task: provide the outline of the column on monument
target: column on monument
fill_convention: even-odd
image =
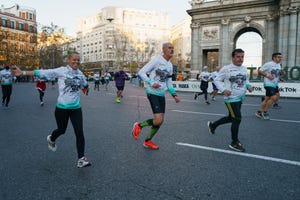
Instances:
[[[277,44],[278,42],[277,49],[280,51],[282,51],[283,43],[282,39],[283,35],[283,27],[284,19],[283,17],[285,16],[280,16],[279,20],[277,21],[279,22],[278,27],[278,34],[277,39],[278,37],[278,41]]]
[[[297,42],[296,49],[296,61],[295,65],[298,66],[300,66],[300,14],[298,11],[298,16],[296,26],[297,26],[296,29],[298,30],[297,33],[296,38]]]
[[[194,70],[198,70],[199,62],[198,58],[199,56],[199,41],[200,43],[199,34],[199,26],[197,25],[192,25],[192,46],[191,44],[192,48],[192,50],[191,54],[192,52],[191,59],[192,63],[190,64],[192,64],[191,69]]]
[[[221,43],[219,55],[219,60],[220,60],[219,64],[221,67],[225,65],[226,65],[231,62],[230,59],[230,54],[233,48],[232,43],[233,45],[233,40],[232,42],[229,33],[229,26],[227,22],[226,24],[222,24],[221,33],[221,40],[220,38]]]
[[[263,44],[263,54],[262,61],[265,62],[268,60],[270,60],[272,54],[278,49],[278,45],[276,43],[276,39],[275,39],[278,34],[278,28],[279,27],[275,26],[275,22],[274,19],[268,19],[270,20],[266,20],[266,31],[265,38],[263,38],[263,41],[265,41]],[[258,65],[257,67],[259,67]]]
[[[282,41],[282,45],[280,49],[277,50],[284,55],[285,55],[285,59],[283,59],[282,64],[283,68],[284,67],[288,65],[287,61],[288,55],[289,54],[288,47],[289,27],[289,17],[288,15],[284,15],[283,17],[282,15],[283,21],[283,23],[281,29],[281,37],[277,38]]]
[[[296,50],[297,34],[297,17],[296,12],[294,12],[289,15],[289,21],[288,38],[288,52],[287,63],[288,67],[292,67],[296,66]]]

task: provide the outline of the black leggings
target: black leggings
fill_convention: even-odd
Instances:
[[[231,134],[233,143],[238,141],[238,135],[239,127],[241,120],[241,108],[242,102],[227,102],[226,105],[229,112],[228,116],[221,118],[213,123],[212,125],[215,129],[216,128],[220,125],[228,123],[232,123],[231,128]]]
[[[43,102],[44,93],[45,92],[40,89],[38,89],[40,101]]]
[[[2,100],[2,104],[5,104],[7,107],[10,101],[10,97],[12,92],[12,85],[1,85],[2,89],[2,93],[3,95]]]
[[[208,86],[208,82],[204,81],[201,81],[200,89],[203,91],[199,93],[197,93],[198,96],[204,94],[204,98],[207,102],[208,90],[207,92]]]
[[[84,156],[85,141],[83,131],[83,125],[82,112],[81,108],[75,109],[61,109],[56,107],[55,112],[55,117],[57,125],[57,129],[52,132],[51,139],[54,141],[61,135],[65,133],[68,123],[69,117],[71,121],[71,123],[72,123],[76,138],[76,143],[78,158],[80,158]]]

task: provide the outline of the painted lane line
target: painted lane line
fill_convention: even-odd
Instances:
[[[274,119],[270,119],[270,121],[286,122],[295,123],[300,123],[300,121],[290,120]]]
[[[283,163],[286,164],[300,166],[300,162],[296,161],[289,160],[277,158],[265,156],[258,155],[246,153],[237,152],[233,151],[220,149],[209,147],[204,146],[196,145],[185,143],[177,142],[176,144],[181,146],[185,146],[195,148],[211,151],[223,153],[234,155],[242,156],[247,157],[259,159],[275,162]]]
[[[176,110],[172,110],[170,111],[183,113],[196,114],[205,115],[220,116],[225,116],[224,114],[210,113],[199,112],[191,111]],[[292,120],[275,119],[269,119],[269,121],[287,122],[288,123],[300,123],[300,121]]]
[[[206,115],[221,116],[226,116],[224,114],[210,113],[198,112],[190,111],[176,110],[172,110],[170,111],[184,113],[195,114]]]

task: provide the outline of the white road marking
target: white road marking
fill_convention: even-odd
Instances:
[[[185,113],[194,114],[206,115],[221,116],[226,116],[223,114],[211,113],[197,112],[191,111],[177,110],[172,110],[170,111],[177,112]]]
[[[220,116],[225,116],[224,114],[210,113],[198,112],[192,111],[176,110],[172,110],[170,111],[184,113],[194,114],[205,115]],[[270,121],[286,122],[289,123],[300,123],[300,121],[292,120],[275,119],[270,119]]]
[[[201,149],[211,151],[223,153],[235,155],[247,157],[259,159],[276,162],[292,165],[300,166],[300,162],[296,161],[289,160],[277,158],[265,156],[258,155],[246,153],[232,151],[209,147],[197,145],[190,144],[186,143],[182,143],[178,142],[177,145],[184,146]]]
[[[290,120],[274,119],[269,119],[272,121],[286,122],[293,123],[300,123],[300,121]]]

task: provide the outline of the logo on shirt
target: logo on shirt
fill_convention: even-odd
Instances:
[[[81,87],[81,81],[80,77],[75,75],[76,76],[68,76],[67,74],[67,77],[64,82],[65,84],[64,90],[63,88],[64,93],[73,93],[79,91]]]
[[[239,89],[239,88],[243,88],[245,84],[246,79],[246,75],[240,74],[241,73],[235,75],[231,75],[229,79],[229,80],[231,83],[232,88]]]
[[[166,82],[166,80],[169,76],[168,71],[166,70],[157,69],[155,72],[155,75],[154,80],[162,82]]]

